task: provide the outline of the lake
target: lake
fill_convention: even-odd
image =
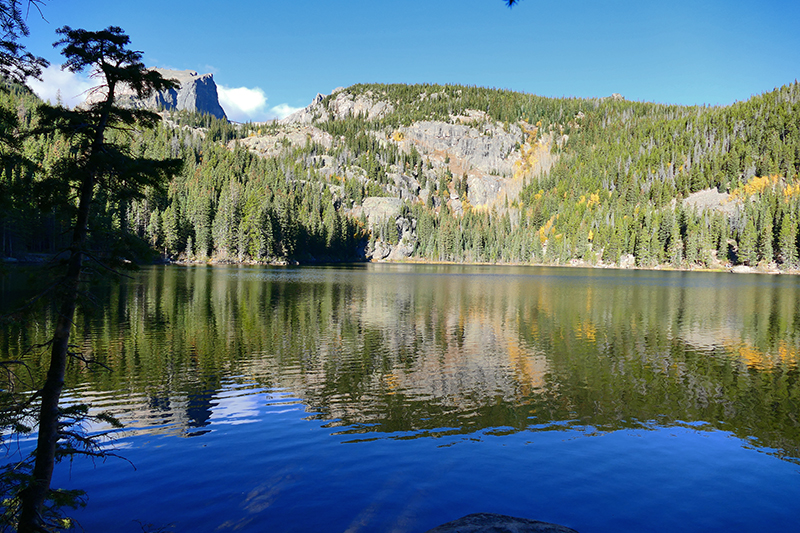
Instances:
[[[126,459],[84,460],[58,464],[53,486],[86,490],[88,507],[72,514],[87,531],[140,531],[420,532],[472,512],[492,512],[560,523],[584,533],[630,531],[787,531],[796,529],[800,506],[800,278],[789,276],[526,267],[366,264],[328,267],[152,266],[118,283],[105,282],[92,291],[98,304],[82,308],[73,338],[76,345],[113,369],[92,371],[74,361],[68,372],[66,402],[89,402],[94,410],[114,413],[125,425],[106,446]],[[11,357],[50,334],[44,318],[38,326],[4,325],[0,355]],[[24,292],[17,281],[2,281],[4,305]],[[33,353],[27,359],[36,372],[47,358]],[[18,458],[16,443],[10,445],[4,463]],[[29,451],[32,441],[23,438],[19,447]]]

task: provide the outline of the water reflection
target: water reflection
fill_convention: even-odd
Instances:
[[[113,304],[84,311],[77,329],[82,348],[114,369],[113,373],[89,373],[75,366],[69,383],[80,383],[71,393],[115,413],[134,430],[195,436],[214,430],[213,420],[240,423],[258,419],[247,414],[256,404],[282,402],[280,391],[286,391],[290,405],[302,400],[309,418],[324,420],[333,432],[351,434],[357,439],[379,437],[402,438],[487,431],[501,433],[563,425],[600,431],[702,421],[796,460],[800,455],[798,359],[800,312],[800,286],[794,277],[744,276],[656,272],[613,272],[589,270],[402,265],[370,265],[332,268],[155,267],[144,270],[134,280],[104,287],[97,298]],[[9,329],[0,350],[14,356],[37,332]]]

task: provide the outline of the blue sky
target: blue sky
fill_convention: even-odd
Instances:
[[[30,50],[60,65],[60,57],[50,44],[56,39],[55,29],[63,25],[91,29],[120,25],[131,37],[133,47],[144,52],[146,65],[213,73],[228,115],[235,120],[264,120],[307,105],[315,95],[360,82],[411,83],[449,83],[504,88],[546,96],[594,97],[619,93],[631,100],[684,104],[725,105],[800,79],[800,1],[677,0],[670,2],[580,0],[556,1],[523,0],[511,10],[500,0],[410,0],[393,2],[357,0],[254,1],[160,0],[48,0],[42,11],[47,21],[34,12],[28,18],[32,36],[24,41]],[[44,82],[33,87],[46,98],[53,98],[58,84],[67,103],[86,88],[85,82],[51,68]]]

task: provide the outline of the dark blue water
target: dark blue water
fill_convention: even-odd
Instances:
[[[560,523],[584,532],[651,531],[795,531],[800,507],[798,337],[793,324],[800,307],[800,283],[789,277],[554,269],[380,265],[348,268],[163,268],[147,270],[129,284],[108,289],[117,308],[92,315],[80,329],[88,348],[106,358],[114,375],[74,373],[68,398],[111,411],[127,424],[107,446],[124,458],[59,464],[54,486],[87,490],[88,507],[72,514],[87,531],[383,531],[421,532],[469,513],[492,512]]]

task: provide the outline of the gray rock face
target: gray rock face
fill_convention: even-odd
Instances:
[[[231,141],[230,147],[237,143],[242,144],[255,153],[265,157],[277,156],[289,147],[304,146],[307,141],[320,144],[327,149],[331,148],[333,137],[328,133],[307,124],[289,124],[277,134],[273,135],[268,134],[249,137],[235,141]]]
[[[355,97],[347,92],[338,89],[333,91],[334,96],[329,105],[331,111],[336,119],[340,119],[350,116],[363,116],[370,120],[383,117],[393,111],[393,105],[374,96],[371,92]],[[323,95],[318,94],[310,105],[278,121],[282,124],[290,124],[294,123],[309,124],[316,120],[327,121],[330,117],[328,110],[322,105]]]
[[[416,220],[403,217],[397,217],[395,223],[400,238],[399,242],[391,251],[387,258],[389,261],[394,261],[406,259],[412,255],[417,243]]]
[[[149,98],[142,100],[137,98],[134,92],[129,87],[124,87],[119,90],[116,99],[116,103],[123,107],[150,109],[184,110],[208,114],[220,119],[227,119],[225,112],[219,103],[217,88],[211,73],[199,75],[196,71],[186,70],[181,71],[157,68],[152,69],[160,73],[164,78],[176,80],[180,87],[154,93]],[[91,104],[101,99],[102,95],[94,93],[89,96],[84,104]]]
[[[712,209],[730,215],[735,213],[741,202],[734,200],[732,201],[729,194],[720,192],[715,188],[704,189],[691,194],[683,200],[683,205],[700,212],[704,209]]]
[[[518,154],[514,152],[515,145],[522,140],[520,128],[514,128],[508,133],[496,125],[492,125],[483,130],[468,125],[423,121],[402,129],[403,135],[420,147],[422,153],[431,152],[445,152],[461,159],[470,165],[487,173],[512,174],[513,164],[518,158]]]
[[[389,218],[394,218],[399,214],[402,201],[400,198],[374,197],[367,197],[363,202],[361,207],[353,212],[353,216],[358,217],[363,213],[366,217],[370,228],[374,225],[382,222]]]
[[[401,198],[373,197],[368,197],[363,202],[362,206],[357,206],[351,211],[351,215],[358,218],[363,215],[367,220],[368,227],[372,229],[375,225],[383,223],[389,220],[393,220],[397,232],[398,242],[394,245],[381,240],[377,240],[371,250],[367,250],[367,257],[376,261],[386,260],[393,261],[406,259],[412,255],[417,244],[416,220],[404,217],[399,214],[402,203]]]
[[[545,522],[489,513],[475,513],[442,525],[428,531],[427,533],[578,533],[574,530],[564,526]]]

